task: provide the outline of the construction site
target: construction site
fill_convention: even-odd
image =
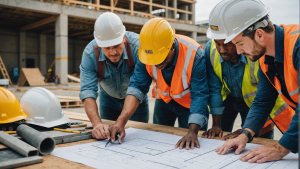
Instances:
[[[84,52],[89,44],[95,39],[96,21],[102,15],[113,12],[122,22],[126,31],[140,34],[143,27],[152,19],[161,18],[165,21],[179,34],[189,38],[189,45],[177,39],[179,44],[183,44],[192,49],[191,45],[196,43],[204,49],[210,40],[206,34],[211,28],[206,20],[201,25],[196,23],[196,0],[0,0],[0,37],[1,41],[0,52],[0,168],[102,168],[106,167],[115,168],[230,168],[298,168],[298,153],[290,153],[281,160],[262,164],[241,162],[237,159],[246,152],[236,155],[229,150],[227,154],[222,157],[214,151],[225,143],[224,136],[239,133],[245,119],[238,113],[232,125],[232,132],[225,131],[209,139],[203,135],[216,124],[214,114],[208,114],[207,129],[198,129],[196,136],[201,148],[197,149],[192,142],[183,144],[183,149],[174,148],[175,144],[191,130],[182,126],[179,117],[175,118],[173,126],[158,123],[155,115],[157,100],[157,80],[154,75],[149,91],[145,95],[148,106],[147,123],[142,121],[129,119],[125,124],[126,137],[119,131],[108,138],[104,133],[112,133],[112,127],[117,123],[117,119],[106,119],[101,117],[101,98],[103,93],[120,102],[124,112],[127,98],[116,98],[111,96],[102,83],[105,79],[107,68],[101,76],[99,65],[102,54],[108,60],[109,58],[103,50],[95,63],[98,63],[97,86],[90,89],[98,94],[92,105],[83,95],[83,85],[89,85],[82,73],[82,63],[85,56]],[[245,151],[261,146],[270,146],[277,144],[284,134],[273,120],[272,139],[264,138],[255,136],[252,142],[247,144]],[[92,114],[88,113],[95,105],[97,109],[97,114],[103,123],[99,140],[95,130],[99,127],[95,123]],[[185,150],[186,144],[191,144],[193,150]],[[126,53],[127,60],[132,59],[131,53]],[[94,41],[99,48],[108,48],[99,46],[98,41]],[[118,87],[116,78],[113,83]],[[124,49],[129,50],[124,42]],[[177,101],[172,95],[172,101]],[[258,0],[243,0],[247,1],[260,1]],[[193,106],[189,104],[188,109]]]

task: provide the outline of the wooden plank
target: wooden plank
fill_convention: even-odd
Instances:
[[[134,12],[134,1],[132,0],[130,2],[130,11],[131,9],[130,15],[133,15],[134,14],[133,10]]]
[[[22,68],[21,71],[18,82],[18,86],[24,86],[28,84],[30,86],[45,86],[45,83],[41,75],[39,68]]]
[[[51,16],[51,17],[46,18],[42,20],[29,24],[25,26],[21,27],[21,30],[28,30],[44,25],[55,21],[55,16]]]
[[[89,31],[82,31],[84,32],[79,32],[69,35],[69,37],[80,35],[85,34],[89,34],[91,32]]]
[[[67,75],[68,79],[76,82],[80,83],[80,79],[70,75]]]
[[[40,32],[43,34],[44,34],[52,32],[56,31],[54,30],[56,29],[52,29],[44,31]]]
[[[0,69],[2,73],[4,79],[9,79],[9,82],[11,86],[13,85],[11,81],[10,76],[8,74],[7,70],[1,57],[1,54],[0,56]]]
[[[81,101],[79,97],[68,96],[56,95],[58,99],[63,99],[77,101]]]
[[[116,6],[118,2],[118,0],[114,0],[114,4],[113,7],[117,7]]]

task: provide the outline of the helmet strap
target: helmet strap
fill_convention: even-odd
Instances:
[[[260,28],[266,28],[264,27],[268,26],[268,21],[269,19],[267,14],[266,16],[261,19],[247,28],[247,29],[243,31],[243,35],[242,35],[243,37],[250,33],[255,31]]]

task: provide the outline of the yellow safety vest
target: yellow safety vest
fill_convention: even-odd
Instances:
[[[243,98],[249,109],[256,95],[257,88],[258,82],[258,77],[259,61],[254,62],[250,61],[251,60],[247,58],[247,60],[248,64],[245,64],[244,74],[242,84],[242,92]],[[223,64],[219,63],[220,55],[218,51],[217,52],[215,42],[216,41],[212,40],[210,52],[210,60],[214,71],[219,78],[222,84],[222,88],[221,93],[223,97],[223,102],[226,98],[228,94],[229,95],[231,91],[229,89],[226,83],[222,77],[222,65]],[[270,116],[274,121],[274,118],[286,109],[289,108],[289,105],[283,101],[283,100],[279,95],[273,108],[271,114],[270,112]],[[278,120],[276,120],[275,123],[277,122],[278,124]],[[269,121],[270,119],[266,120]]]

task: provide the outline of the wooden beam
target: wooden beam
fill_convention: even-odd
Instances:
[[[95,37],[92,35],[88,35],[84,36],[78,37],[78,39],[83,39]]]
[[[55,16],[51,16],[51,17],[46,18],[42,20],[29,24],[25,26],[21,27],[21,30],[28,30],[44,25],[55,21]]]
[[[115,1],[113,6],[116,7],[116,6],[118,2],[118,0],[113,0]]]
[[[55,30],[56,29],[53,29],[49,30],[43,31],[41,32],[42,34],[47,33],[54,32]]]
[[[130,11],[131,9],[130,15],[133,15],[134,14],[133,10],[134,12],[134,1],[132,0],[130,2]]]
[[[113,3],[114,0],[110,0],[110,4],[111,10],[110,8],[111,12],[114,12],[114,8]]]
[[[150,18],[152,15],[152,0],[149,0],[149,8]]]
[[[99,6],[100,4],[100,0],[96,0],[96,6],[97,4],[96,9],[97,10],[99,11],[100,10]]]
[[[84,32],[79,32],[69,35],[69,37],[80,35],[85,34],[89,34],[91,32],[89,31],[82,31]]]
[[[196,1],[190,0],[177,0],[181,2],[192,3],[196,3]]]

